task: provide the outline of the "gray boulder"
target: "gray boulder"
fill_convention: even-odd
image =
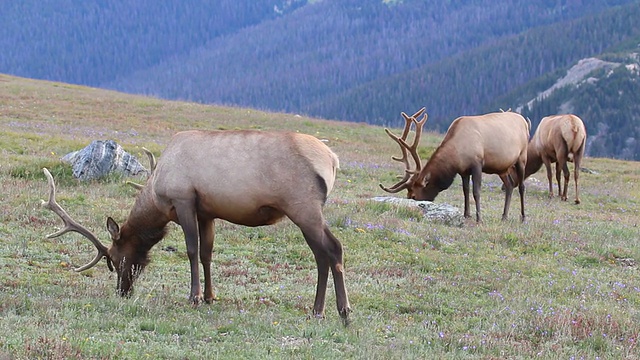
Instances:
[[[436,203],[428,201],[418,201],[406,198],[388,197],[375,197],[370,200],[391,203],[399,206],[412,207],[418,207],[422,212],[424,217],[430,220],[438,221],[451,226],[462,227],[464,224],[464,217],[461,211],[457,208],[450,205],[440,203]]]
[[[73,172],[73,176],[81,180],[91,180],[101,178],[113,173],[117,173],[126,176],[147,175],[148,171],[135,157],[128,153],[118,144],[112,140],[96,140],[81,150],[70,153],[62,157],[61,161],[71,164]]]

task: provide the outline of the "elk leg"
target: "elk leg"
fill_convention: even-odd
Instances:
[[[556,179],[558,187],[558,196],[559,196],[561,200],[566,200],[564,195],[563,193],[563,189],[561,181],[562,176],[562,172],[563,170],[559,160],[557,163],[556,161]]]
[[[213,291],[211,273],[211,265],[213,253],[214,237],[214,221],[204,221],[198,220],[200,240],[200,261],[202,265],[204,276],[204,299],[208,304],[217,299]]]
[[[179,223],[184,233],[188,258],[189,258],[191,275],[191,282],[190,301],[196,305],[202,301],[203,297],[200,283],[198,257],[198,237],[199,233],[195,210],[194,206],[192,202],[174,202]]]
[[[578,182],[580,170],[580,166],[581,160],[582,155],[578,153],[574,155],[574,174],[575,190],[576,196],[575,200],[575,204],[580,204],[579,192],[578,188]]]
[[[332,245],[330,257],[331,263],[331,268],[334,281],[334,286],[336,294],[336,303],[339,314],[346,321],[351,310],[349,302],[345,283],[344,274],[343,248],[339,240],[331,233],[329,229],[325,226],[324,231],[325,239],[329,239]]]
[[[563,201],[567,201],[568,197],[568,186],[570,175],[568,165],[566,161],[565,161],[561,167],[562,169],[562,173],[564,178],[564,182],[563,191],[561,198]]]
[[[567,190],[568,186],[569,172],[567,164],[568,154],[568,149],[566,144],[556,149],[556,179],[558,186],[558,192],[559,196],[562,201],[567,201]],[[564,174],[565,183],[563,187],[561,184],[561,179]]]
[[[470,215],[469,194],[470,175],[461,175],[462,180],[462,184],[464,199],[464,217],[469,219]]]
[[[476,209],[476,220],[479,224],[483,221],[481,219],[480,208],[480,193],[482,178],[482,170],[480,166],[475,166],[472,170],[473,191],[473,195],[475,203]],[[509,191],[507,197],[510,199]]]
[[[318,206],[318,211],[311,212],[309,208],[303,210],[293,211],[289,217],[295,224],[299,226],[309,247],[310,247],[316,260],[318,275],[315,302],[314,300],[313,314],[317,317],[323,317],[324,313],[325,301],[329,269],[331,269],[333,275],[336,294],[336,299],[338,311],[346,324],[348,320],[348,316],[351,311],[345,284],[344,276],[343,253],[342,243],[329,231],[325,224],[325,221]]]
[[[520,198],[521,212],[521,221],[524,222],[525,220],[524,198],[525,192],[524,178],[525,176],[525,169],[526,165],[522,163],[517,163],[515,166],[515,170],[517,174],[518,180],[519,178],[518,189]]]
[[[507,197],[508,195],[510,199],[514,187],[514,183],[515,182],[511,181],[511,175],[512,174],[508,173],[503,175],[499,175],[503,183],[502,187],[505,193],[505,209],[509,207],[507,205],[506,207],[507,201]],[[503,215],[502,220],[506,220],[507,217],[505,215],[505,211],[503,208]]]
[[[547,180],[548,178],[549,190],[549,198],[553,198],[553,183],[552,178],[553,176],[551,168],[551,164],[549,160],[543,157],[543,162],[545,166],[546,170]]]

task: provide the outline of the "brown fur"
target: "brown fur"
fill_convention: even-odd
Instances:
[[[566,201],[570,174],[567,162],[574,161],[574,177],[576,197],[575,203],[580,204],[579,191],[579,177],[581,161],[584,154],[587,134],[583,122],[578,116],[570,114],[568,115],[560,115],[548,116],[542,119],[528,146],[528,161],[525,170],[525,179],[540,169],[543,163],[546,169],[549,187],[549,196],[553,197],[553,187],[551,163],[556,163],[556,176],[558,187],[558,194],[562,201]],[[561,172],[564,176],[564,187],[561,186]]]
[[[210,302],[215,299],[211,278],[211,264],[214,239],[214,219],[220,219],[246,226],[272,225],[286,216],[300,228],[315,257],[318,268],[318,280],[313,311],[316,316],[323,316],[329,269],[333,272],[338,312],[346,322],[350,309],[344,279],[342,244],[328,229],[321,209],[333,186],[339,162],[337,156],[324,144],[313,136],[290,132],[268,132],[241,130],[237,131],[188,131],[177,133],[164,151],[146,185],[142,187],[128,218],[121,227],[110,217],[106,223],[113,242],[109,249],[98,243],[99,256],[106,256],[109,263],[113,263],[118,273],[118,292],[124,296],[129,295],[136,277],[147,266],[149,250],[165,236],[167,224],[171,221],[178,223],[184,232],[191,273],[191,285],[190,300],[197,304],[203,300]],[[204,272],[204,294],[201,288],[198,259]]]
[[[510,168],[518,169],[519,174],[523,174],[527,158],[527,147],[530,125],[521,115],[513,112],[499,112],[476,116],[464,116],[454,120],[441,143],[424,167],[418,170],[407,180],[405,185],[392,189],[407,188],[408,197],[417,200],[433,201],[440,192],[450,187],[457,173],[462,177],[465,205],[464,216],[470,218],[469,193],[469,181],[473,179],[473,194],[476,205],[476,220],[481,223],[480,206],[481,173],[498,174],[507,187],[503,216],[503,220],[507,218],[513,187],[518,186],[520,195],[522,220],[524,220],[524,186],[522,182],[513,183],[507,180]]]

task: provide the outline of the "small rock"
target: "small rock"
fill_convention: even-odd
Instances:
[[[442,222],[447,225],[459,227],[462,227],[465,223],[463,215],[458,208],[446,204],[427,201],[418,201],[406,198],[388,197],[375,197],[370,200],[391,203],[401,206],[412,207],[419,207],[425,218]]]
[[[135,176],[141,174],[148,174],[147,170],[135,157],[128,153],[118,144],[112,140],[100,141],[102,140],[96,140],[83,149],[65,155],[61,160],[72,165],[73,176],[81,180],[91,180],[101,178],[106,176],[113,172],[121,174],[125,176]]]

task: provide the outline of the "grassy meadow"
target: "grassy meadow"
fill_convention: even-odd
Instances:
[[[128,358],[133,359],[267,358],[442,359],[640,359],[640,245],[639,241],[640,163],[586,157],[583,166],[593,171],[581,173],[581,205],[573,205],[574,189],[569,187],[569,203],[548,197],[544,168],[527,181],[526,222],[520,223],[518,194],[514,192],[509,221],[500,221],[504,198],[498,177],[484,175],[482,191],[483,225],[470,221],[460,228],[423,219],[418,211],[370,201],[372,197],[386,195],[377,184],[391,185],[402,172],[402,165],[390,159],[400,151],[380,127],[365,125],[366,113],[349,124],[253,110],[167,101],[59,83],[35,81],[0,74],[0,359]],[[107,243],[106,216],[124,221],[137,192],[117,177],[89,183],[75,181],[59,158],[96,140],[113,139],[146,163],[141,146],[160,154],[174,132],[191,129],[285,129],[311,134],[323,139],[341,158],[341,170],[324,212],[331,230],[344,244],[347,286],[353,311],[350,326],[344,327],[335,309],[335,293],[330,279],[324,320],[311,317],[316,278],[315,261],[298,228],[287,220],[270,227],[247,228],[217,221],[213,273],[217,302],[194,307],[189,304],[189,267],[182,233],[176,225],[151,252],[152,262],[138,280],[132,297],[124,300],[115,294],[116,277],[102,263],[80,274],[72,270],[94,258],[96,248],[75,232],[52,240],[44,237],[62,227],[59,217],[39,205],[49,192],[41,168],[50,168],[58,184],[58,202],[75,218]],[[453,186],[435,200],[462,208],[463,197],[458,177]],[[443,137],[432,133],[424,134],[420,153],[426,159]],[[397,109],[410,113],[418,109]]]

